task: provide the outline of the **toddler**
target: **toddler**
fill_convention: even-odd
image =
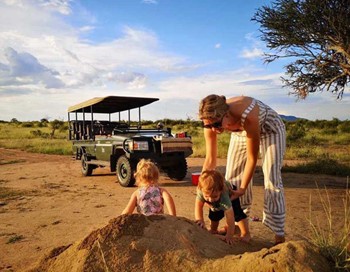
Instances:
[[[210,227],[210,232],[214,234],[218,234],[218,228],[220,220],[225,216],[226,218],[225,236],[218,236],[227,242],[232,245],[235,228],[235,221],[236,221],[241,233],[241,240],[248,243],[251,237],[249,232],[247,217],[242,209],[238,198],[233,200],[230,199],[232,189],[230,183],[225,181],[224,178],[220,172],[213,170],[209,171],[203,171],[199,178],[197,189],[197,195],[195,205],[195,218],[198,225],[205,228],[205,225],[203,217],[203,208],[205,203],[210,207],[209,211]]]
[[[126,207],[121,214],[132,214],[136,207],[138,213],[146,215],[146,216],[156,214],[164,214],[164,202],[170,215],[176,216],[176,212],[175,205],[173,199],[169,193],[165,189],[158,187],[159,170],[155,164],[149,160],[141,159],[137,165],[135,176],[136,184],[138,188],[131,196],[129,201]]]

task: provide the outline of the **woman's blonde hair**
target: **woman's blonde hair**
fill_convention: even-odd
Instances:
[[[225,188],[224,183],[224,179],[223,175],[219,172],[215,170],[207,170],[202,172],[199,178],[199,181],[197,186],[199,190],[210,194],[214,192],[220,192],[224,191]]]
[[[136,184],[137,186],[144,185],[153,185],[158,184],[159,176],[159,170],[158,168],[152,161],[144,159],[141,159],[137,165],[136,174],[135,172],[134,176],[136,180]]]
[[[214,120],[218,120],[222,119],[229,109],[229,106],[226,102],[226,97],[213,94],[211,94],[201,100],[199,107],[199,117],[201,120],[206,119],[213,121]]]

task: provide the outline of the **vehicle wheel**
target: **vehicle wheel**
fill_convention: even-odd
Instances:
[[[167,169],[167,171],[166,171],[169,178],[176,181],[179,181],[184,179],[187,173],[187,162],[185,158],[183,158],[179,160],[174,165]]]
[[[83,175],[86,176],[91,176],[93,171],[94,167],[92,164],[88,164],[88,162],[87,164],[88,158],[86,154],[83,154],[81,158],[82,166],[81,170]]]
[[[131,187],[133,186],[135,182],[134,175],[134,170],[129,160],[126,156],[122,155],[124,156],[119,157],[117,161],[116,170],[117,177],[119,182],[121,186],[126,187]]]

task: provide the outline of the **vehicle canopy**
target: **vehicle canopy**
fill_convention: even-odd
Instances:
[[[70,123],[69,136],[69,140],[95,139],[96,132],[101,130],[95,126],[101,125],[101,122],[95,122],[94,114],[109,114],[109,121],[107,121],[109,128],[106,130],[111,131],[111,126],[128,127],[130,126],[130,110],[138,108],[139,112],[139,123],[138,127],[141,127],[141,107],[152,103],[159,100],[158,98],[138,97],[112,96],[108,96],[104,97],[96,97],[68,108],[68,122]],[[128,111],[128,123],[121,122],[120,117],[120,113],[124,111]],[[111,114],[119,112],[119,122],[111,122]],[[85,114],[91,114],[89,120],[86,118]],[[82,114],[82,116],[78,117],[78,113]],[[73,118],[71,120],[71,114],[73,114]]]
[[[113,113],[120,112],[144,106],[159,100],[159,98],[132,97],[114,96],[108,96],[106,97],[96,97],[81,103],[75,105],[68,108],[68,112],[84,112],[89,113],[93,112],[94,113]]]

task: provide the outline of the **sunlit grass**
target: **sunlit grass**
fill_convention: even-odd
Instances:
[[[72,154],[72,144],[67,139],[67,131],[55,131],[54,138],[46,137],[51,133],[51,129],[47,127],[23,127],[17,124],[11,124],[7,123],[5,124],[0,124],[0,147],[4,148],[15,149],[19,149],[35,153],[54,154],[64,155],[68,155]],[[32,132],[38,130],[42,131],[42,137],[36,136]]]
[[[324,129],[312,128],[307,128],[303,134],[290,137],[287,146],[285,157],[286,160],[301,160],[300,166],[299,164],[289,171],[297,171],[307,173],[327,169],[326,174],[342,173],[342,175],[347,175],[350,167],[350,132],[344,131],[340,133],[339,130],[331,128]],[[67,128],[61,131],[56,130],[52,140],[50,136],[52,131],[49,125],[44,127],[38,122],[27,122],[25,123],[0,123],[0,147],[7,148],[14,148],[38,153],[68,155],[72,155],[72,145],[68,139],[68,133]],[[192,137],[193,147],[193,152],[192,157],[205,157],[206,150],[203,129],[198,122],[194,123],[178,120],[178,123],[170,124],[165,125],[171,128],[173,134],[181,132],[185,132]],[[218,158],[226,158],[231,135],[230,133],[224,132],[218,136]],[[326,167],[321,166],[316,162],[322,159],[326,158],[337,163],[331,163]],[[151,123],[143,127],[154,128],[154,123],[150,122]],[[293,129],[288,128],[288,133],[292,133]],[[290,125],[293,128],[295,124]]]
[[[310,196],[310,214],[309,222],[311,230],[311,242],[320,249],[321,252],[325,257],[333,262],[335,267],[335,271],[350,271],[350,199],[349,180],[347,180],[347,186],[343,199],[343,222],[335,222],[333,215],[334,211],[327,189],[322,190],[318,189],[318,201],[321,202],[323,210],[323,216],[320,218],[313,215],[312,206],[312,200]],[[343,223],[343,227],[340,230],[335,228],[335,223]]]

